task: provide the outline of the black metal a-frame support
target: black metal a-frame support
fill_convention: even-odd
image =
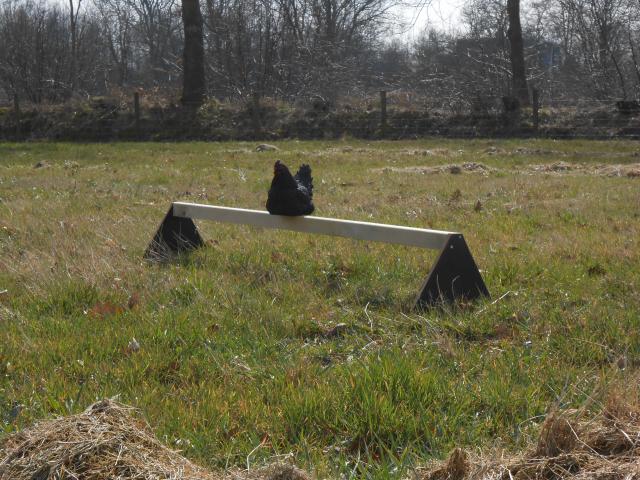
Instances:
[[[155,261],[163,261],[169,259],[177,254],[186,252],[200,247],[204,245],[204,241],[200,235],[195,224],[191,218],[179,217],[173,215],[173,206],[171,206],[146,250],[144,254],[144,259]]]
[[[415,307],[429,307],[444,303],[451,303],[462,300],[468,301],[490,296],[489,292],[472,255],[462,234],[451,234],[424,282],[419,294],[416,299]]]

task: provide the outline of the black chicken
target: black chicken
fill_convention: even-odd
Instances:
[[[310,166],[306,164],[301,165],[297,173],[293,176],[285,165],[279,161],[276,161],[274,167],[274,176],[268,194],[268,198],[266,204],[266,208],[270,214],[278,215],[295,216],[310,215],[314,210],[314,206],[312,200],[313,187]]]

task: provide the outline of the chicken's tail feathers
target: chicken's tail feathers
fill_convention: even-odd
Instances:
[[[296,180],[306,187],[309,192],[310,196],[312,195],[313,185],[312,181],[313,181],[311,174],[311,167],[307,164],[302,164],[295,175]]]

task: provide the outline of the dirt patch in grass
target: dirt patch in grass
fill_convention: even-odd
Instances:
[[[193,463],[176,451],[170,449],[158,441],[147,424],[139,418],[134,409],[111,400],[101,400],[79,414],[41,422],[7,437],[0,445],[0,480],[40,480],[64,478],[79,478],[87,480],[104,480],[117,478],[122,480],[145,479],[215,480],[227,478],[265,480],[305,480],[310,477],[303,471],[291,465],[275,465],[247,472],[213,473]]]
[[[577,158],[599,158],[608,159],[617,158],[640,157],[640,151],[625,151],[621,152],[617,151],[585,151],[581,150],[565,151],[527,146],[521,146],[510,149],[496,146],[490,146],[479,152],[482,155],[491,156],[495,156],[542,157],[552,156],[558,158],[574,157]]]
[[[435,148],[431,149],[409,149],[402,151],[402,153],[419,156],[442,156],[446,157],[460,154],[462,151],[460,150],[456,151],[445,148]]]
[[[555,150],[541,148],[525,147],[517,147],[511,150],[494,146],[489,146],[480,153],[491,156],[498,155],[508,156],[512,155],[529,156],[545,156],[549,155],[560,156],[564,156],[565,153]]]
[[[391,173],[414,174],[421,174],[425,175],[432,174],[452,174],[473,173],[487,175],[492,172],[496,171],[496,169],[481,163],[475,162],[466,162],[468,163],[454,164],[449,164],[433,166],[419,166],[397,167],[386,167],[371,170],[377,173]]]
[[[290,151],[291,154],[309,157],[332,157],[337,155],[366,154],[370,155],[376,152],[376,149],[364,147],[342,146],[344,147],[332,147],[310,151],[308,150],[294,150]]]
[[[640,479],[640,409],[637,403],[631,404],[621,397],[613,396],[596,419],[578,411],[553,412],[548,415],[540,430],[537,443],[525,453],[511,456],[503,454],[476,455],[457,448],[452,452],[447,460],[422,471],[418,477],[423,480],[472,480],[507,479],[530,480],[562,479],[581,480]]]
[[[539,156],[556,155],[562,155],[562,152],[555,150],[545,149],[541,148],[519,147],[511,151],[512,155]]]
[[[526,174],[564,175],[568,174],[607,177],[617,177],[636,178],[640,177],[640,163],[622,164],[594,164],[559,161],[553,163],[528,165],[515,171],[515,173]],[[487,175],[500,171],[500,169],[488,166],[479,162],[467,162],[458,164],[447,164],[432,166],[422,166],[388,167],[372,169],[373,173],[396,173],[413,175],[418,174],[426,175],[437,174],[458,174],[469,173]]]
[[[527,167],[527,171],[531,172],[549,174],[573,174],[612,177],[626,177],[633,178],[640,177],[640,163],[626,164],[600,164],[596,165],[583,163],[573,163],[560,161],[549,164],[543,164],[531,165]]]

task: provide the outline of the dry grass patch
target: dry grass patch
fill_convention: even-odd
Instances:
[[[102,400],[92,405],[80,414],[40,422],[6,438],[0,446],[0,480],[33,480],[66,479],[103,480],[111,479],[126,480],[141,479],[210,480],[228,478],[259,480],[305,480],[310,477],[303,471],[291,465],[275,464],[265,468],[248,472],[240,471],[225,474],[210,472],[188,460],[178,452],[170,449],[156,439],[147,423],[139,419],[134,409],[112,400]]]
[[[211,472],[195,464],[157,440],[146,422],[142,421],[134,409],[112,400],[103,400],[92,405],[80,414],[40,422],[6,438],[0,446],[0,479],[21,480],[79,478],[90,480],[177,479],[186,480],[229,479],[252,480],[307,480],[313,477],[291,464],[276,464],[250,471]],[[523,454],[510,455],[475,455],[458,448],[454,449],[447,460],[427,470],[418,470],[418,478],[425,480],[543,480],[550,479],[593,480],[640,479],[640,409],[638,403],[630,403],[624,397],[613,395],[601,413],[596,418],[589,418],[583,411],[550,412],[541,428],[536,445]]]
[[[550,412],[541,428],[536,445],[524,453],[508,456],[502,454],[486,455],[475,455],[456,448],[446,461],[423,472],[420,476],[423,480],[487,480],[491,479],[540,480],[556,479],[587,480],[640,480],[640,409],[637,403],[630,403],[622,396],[612,396],[603,410],[597,417],[591,418],[582,411]]]
[[[110,400],[105,400],[92,405],[80,414],[41,422],[6,438],[2,447],[0,465],[0,479],[9,480],[63,478],[82,478],[88,480],[95,480],[111,478],[126,479],[158,479],[162,478],[203,479],[220,478],[199,467],[163,445],[154,437],[148,425],[133,416],[133,409]]]

